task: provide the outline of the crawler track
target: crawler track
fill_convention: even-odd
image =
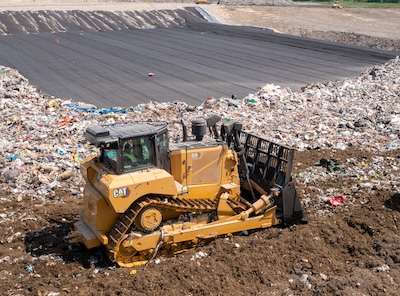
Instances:
[[[106,246],[108,255],[111,261],[116,262],[121,265],[129,266],[137,262],[141,261],[141,262],[150,260],[154,253],[154,249],[140,252],[124,250],[121,245],[126,236],[134,227],[135,220],[141,211],[147,207],[155,207],[159,209],[166,209],[173,210],[177,212],[186,213],[200,212],[204,213],[216,211],[218,204],[218,200],[204,199],[198,199],[190,200],[178,198],[174,199],[169,199],[158,197],[147,197],[147,198],[135,204],[124,213],[116,222],[108,235],[109,240],[109,244]],[[245,210],[247,207],[241,203],[232,199],[228,199],[228,203],[234,211],[239,212]],[[185,242],[174,247],[174,250],[168,250],[169,252],[176,253],[193,247],[190,242]],[[163,252],[167,250],[157,250],[156,251]],[[136,228],[134,233],[137,233]]]

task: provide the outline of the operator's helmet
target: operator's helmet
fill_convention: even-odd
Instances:
[[[130,139],[129,140],[125,142],[123,147],[123,151],[129,152],[133,152],[134,144],[133,145],[133,141],[134,140]]]

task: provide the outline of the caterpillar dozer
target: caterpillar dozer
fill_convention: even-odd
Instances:
[[[228,235],[247,230],[265,228],[280,224],[288,225],[298,222],[303,216],[300,203],[291,174],[294,150],[267,140],[242,130],[242,124],[236,121],[220,123],[220,116],[212,114],[206,118],[194,119],[191,126],[192,132],[189,136],[186,124],[182,119],[182,140],[176,143],[169,140],[167,122],[134,122],[88,127],[85,132],[85,138],[98,148],[99,153],[84,160],[81,164],[81,172],[85,181],[82,207],[79,212],[80,218],[74,225],[75,229],[70,236],[70,243],[83,243],[88,249],[104,245],[109,258],[120,266],[129,267],[146,264],[157,256],[171,256],[224,235]]]

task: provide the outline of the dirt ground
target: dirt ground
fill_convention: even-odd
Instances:
[[[368,194],[363,189],[348,196],[345,204],[336,208],[317,199],[319,190],[342,187],[344,194],[360,182],[352,176],[334,175],[326,179],[315,179],[309,184],[297,183],[296,187],[303,201],[304,223],[285,228],[276,227],[245,234],[241,233],[228,238],[220,238],[207,245],[143,267],[131,268],[118,268],[107,261],[102,249],[87,250],[77,245],[69,245],[65,238],[72,228],[72,223],[76,220],[80,200],[79,196],[72,196],[69,191],[58,191],[45,205],[37,201],[2,202],[2,212],[15,212],[15,220],[1,226],[0,243],[0,268],[2,295],[154,295],[162,293],[166,295],[390,295],[398,295],[400,274],[400,235],[398,230],[400,226],[400,195],[390,191],[371,190]],[[357,148],[348,150],[315,150],[296,153],[294,176],[310,167],[323,158],[334,158],[339,163],[347,165],[344,170],[351,169],[348,159],[371,164],[375,155],[361,151]],[[399,152],[395,150],[380,156],[399,158]],[[310,200],[305,203],[304,196],[311,196]]]
[[[394,166],[399,165],[400,150],[389,150],[385,153],[375,154],[360,147],[351,147],[346,150],[315,150],[296,152],[293,175],[302,202],[305,215],[303,223],[286,228],[276,227],[218,239],[210,244],[146,266],[134,268],[119,268],[110,263],[104,255],[102,249],[87,250],[78,245],[68,245],[66,238],[78,216],[78,209],[81,204],[81,193],[72,194],[68,188],[60,188],[43,203],[36,199],[18,199],[18,190],[12,187],[1,194],[0,221],[0,294],[7,295],[179,295],[397,295],[400,290],[400,194],[377,186],[361,188],[357,177],[347,173],[355,163],[371,164],[377,156],[394,161]],[[254,7],[225,7],[229,14],[229,22],[245,25],[257,25],[271,27],[281,32],[316,37],[330,37],[321,30],[321,22],[316,30],[317,16],[325,20],[326,28],[338,29],[330,31],[339,41],[368,46],[373,46],[389,50],[394,46],[400,49],[398,31],[400,11],[336,10],[313,8],[274,7],[256,7],[259,16],[250,23],[244,20],[253,19]],[[345,167],[341,171],[303,182],[298,174],[306,172],[323,158],[334,159]],[[340,188],[347,199],[343,205],[335,207],[318,200],[319,190],[328,192],[330,188]],[[387,30],[387,26],[376,25],[376,18],[379,14],[385,20],[398,16],[391,30]],[[370,23],[371,28],[344,25],[344,20],[349,18],[354,21],[361,19]],[[12,220],[1,219],[11,214]],[[299,13],[304,17],[293,17],[294,13]]]
[[[389,51],[399,52],[400,44],[400,38],[398,33],[400,29],[400,9],[378,9],[356,8],[333,9],[328,7],[312,6],[301,5],[279,6],[204,6],[206,10],[210,11],[214,16],[222,22],[227,24],[247,26],[257,26],[269,28],[281,33],[356,45],[376,48]]]

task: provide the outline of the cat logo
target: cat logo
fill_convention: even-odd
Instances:
[[[115,198],[126,198],[130,195],[130,191],[129,188],[124,187],[124,188],[115,189],[113,192],[114,199]]]

